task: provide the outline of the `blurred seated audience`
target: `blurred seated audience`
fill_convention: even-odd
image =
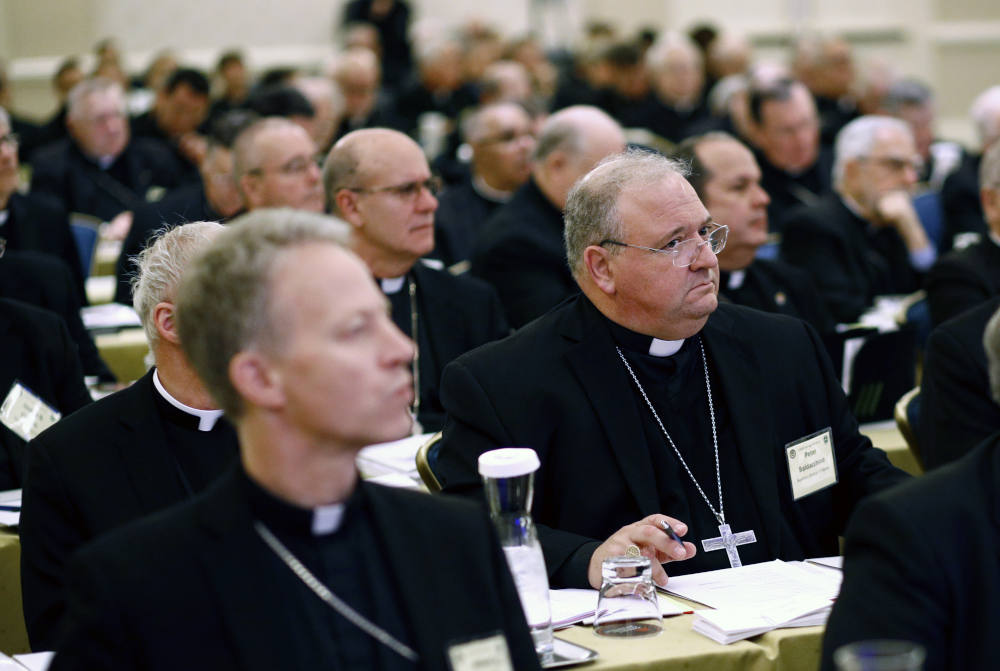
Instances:
[[[182,166],[182,181],[195,181],[198,177],[198,167],[205,154],[204,124],[208,116],[210,87],[207,77],[196,69],[180,68],[172,71],[162,86],[155,93],[155,100],[151,109],[143,114],[132,119],[131,130],[133,136],[153,139],[162,143],[172,151],[178,164]]]

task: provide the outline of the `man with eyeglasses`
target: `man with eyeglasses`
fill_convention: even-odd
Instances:
[[[485,106],[470,115],[463,125],[463,138],[472,150],[469,178],[456,185],[448,187],[441,196],[435,222],[435,256],[450,266],[470,258],[476,241],[490,215],[511,198],[514,192],[527,181],[531,173],[531,155],[535,146],[533,120],[521,105],[509,101]]]
[[[909,293],[920,288],[923,275],[935,261],[936,253],[927,236],[912,203],[911,192],[921,168],[911,130],[904,121],[889,117],[870,115],[855,120],[845,126],[837,136],[833,174],[835,193],[829,194],[815,204],[796,209],[787,214],[781,250],[784,259],[809,273],[835,319],[842,323],[853,322],[882,294]]]
[[[434,470],[445,492],[482,496],[476,464],[479,453],[503,445],[528,445],[540,455],[533,510],[553,587],[599,587],[602,561],[610,556],[639,553],[653,560],[653,580],[662,586],[668,579],[661,563],[686,560],[668,567],[674,575],[778,559],[795,560],[838,553],[838,539],[858,499],[906,478],[860,434],[817,334],[800,320],[718,302],[718,254],[725,248],[728,229],[715,223],[684,176],[682,165],[656,154],[632,151],[605,160],[572,188],[565,208],[567,259],[582,293],[504,340],[475,350],[449,365],[442,378],[442,397],[448,416]],[[665,521],[685,541],[679,545],[663,527]]]
[[[324,208],[324,196],[316,144],[301,126],[285,118],[267,116],[241,131],[234,143],[233,158],[233,172],[247,210],[285,207],[321,213]]]
[[[352,131],[336,143],[325,161],[323,178],[329,209],[351,225],[351,247],[366,264],[388,298],[394,323],[416,342],[417,350],[413,365],[415,395],[412,409],[423,431],[434,432],[443,426],[444,413],[439,396],[439,380],[444,366],[464,352],[510,333],[497,295],[486,283],[471,277],[454,275],[419,260],[433,250],[437,179],[432,176],[426,159],[418,144],[401,132],[381,128]]]

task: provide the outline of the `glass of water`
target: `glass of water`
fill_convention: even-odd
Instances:
[[[656,635],[662,630],[661,621],[662,617],[655,588],[652,581],[650,560],[645,557],[630,557],[620,556],[607,559],[602,563],[602,581],[594,624],[595,633],[602,636],[621,637],[639,637]]]

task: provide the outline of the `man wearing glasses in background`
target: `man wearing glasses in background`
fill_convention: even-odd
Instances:
[[[448,417],[434,469],[446,492],[478,494],[477,456],[501,445],[531,445],[540,455],[533,509],[553,587],[599,587],[602,559],[635,552],[653,559],[653,580],[662,585],[667,580],[661,562],[687,560],[670,566],[670,573],[688,573],[776,559],[794,560],[838,553],[838,539],[858,499],[906,478],[860,434],[817,334],[802,321],[718,302],[718,254],[725,246],[728,229],[714,223],[677,163],[655,154],[632,151],[605,160],[572,188],[565,209],[567,260],[582,293],[504,340],[470,352],[447,367],[442,380],[442,398]],[[686,541],[680,544],[661,527],[665,521]]]
[[[910,293],[920,288],[923,276],[937,257],[912,204],[912,191],[922,168],[910,127],[903,120],[873,115],[859,118],[846,125],[837,136],[833,172],[834,190],[816,203],[793,210],[786,215],[781,251],[783,259],[809,273],[833,316],[840,323],[852,322],[882,294]]]
[[[242,131],[235,140],[233,154],[233,173],[247,210],[284,207],[321,213],[325,207],[320,168],[317,159],[317,147],[307,132],[299,125],[285,118],[268,117],[254,123]]]
[[[438,392],[441,372],[446,364],[468,350],[506,335],[509,331],[498,297],[489,285],[472,277],[456,276],[418,261],[433,250],[437,183],[418,144],[401,132],[383,128],[353,131],[334,144],[324,166],[323,178],[329,210],[351,224],[351,248],[363,259],[390,301],[394,323],[417,343],[417,353],[413,365],[416,394],[413,409],[424,431],[436,431],[442,427],[444,415]]]

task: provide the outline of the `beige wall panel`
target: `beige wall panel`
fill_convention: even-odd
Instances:
[[[89,50],[93,43],[93,22],[96,10],[94,0],[2,0],[3,19],[8,58],[66,54]]]
[[[933,0],[933,13],[936,20],[950,21],[955,20],[1000,20],[1000,3],[995,0]]]
[[[936,48],[936,73],[938,107],[942,116],[967,116],[970,104],[978,94],[990,86],[1000,84],[1000,41],[992,44],[951,44],[941,45]]]

